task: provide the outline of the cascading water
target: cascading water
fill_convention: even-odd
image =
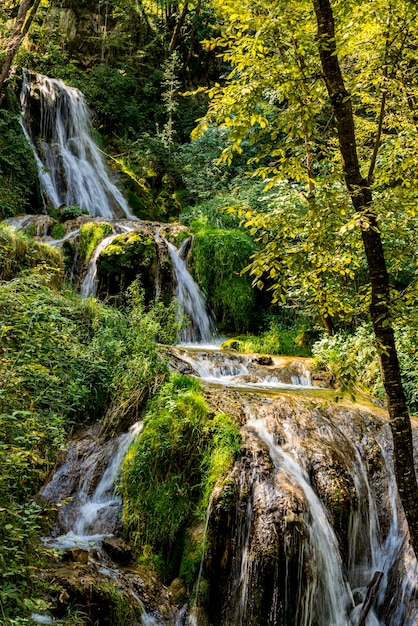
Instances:
[[[59,524],[66,534],[46,540],[46,544],[62,549],[78,546],[85,549],[97,544],[99,541],[113,532],[122,501],[115,491],[115,485],[121,464],[131,442],[142,431],[142,422],[138,422],[127,432],[99,447],[94,439],[86,457],[81,452],[85,442],[73,443],[70,447],[67,460],[43,490],[42,495],[49,502],[59,504],[68,497],[72,499],[70,503],[60,506],[59,515]],[[73,485],[67,477],[74,473],[74,464],[77,468],[77,479]]]
[[[387,449],[390,433],[388,426],[365,412],[332,405],[316,404],[290,396],[263,396],[261,392],[249,394],[234,390],[234,401],[242,406],[245,415],[243,457],[226,482],[227,488],[213,503],[214,514],[209,522],[209,554],[204,572],[211,589],[208,605],[209,620],[215,626],[245,626],[250,623],[268,626],[415,626],[418,622],[418,565],[407,540],[405,521],[400,508],[393,473],[391,454]],[[223,513],[223,500],[235,491],[235,510],[230,507]]]
[[[127,202],[110,178],[109,172],[102,156],[91,135],[91,114],[80,91],[66,85],[61,81],[41,75],[33,75],[25,71],[21,94],[22,124],[26,135],[33,145],[38,165],[41,187],[45,202],[56,207],[63,205],[76,205],[85,210],[91,215],[109,218],[125,216],[130,219],[136,219],[130,211]],[[34,114],[35,105],[41,109]]]
[[[176,296],[181,312],[185,314],[190,320],[190,325],[185,328],[182,333],[181,341],[193,343],[199,342],[204,343],[212,343],[214,340],[214,335],[215,327],[214,322],[207,310],[205,298],[198,286],[193,279],[189,271],[185,262],[174,245],[167,241],[166,244],[170,255],[177,284],[176,291]]]
[[[249,356],[236,353],[226,353],[214,347],[178,346],[171,351],[173,355],[186,364],[190,365],[190,373],[194,373],[205,382],[215,383],[236,388],[288,388],[319,388],[312,385],[311,372],[302,359],[288,359],[280,357],[270,359],[269,365],[261,366],[257,361],[257,355]]]
[[[272,433],[268,431],[264,420],[249,419],[248,425],[267,446],[276,471],[285,472],[290,483],[302,490],[306,500],[309,517],[306,525],[309,530],[309,543],[312,554],[311,559],[315,566],[315,570],[309,591],[306,595],[306,605],[301,612],[301,624],[310,624],[314,616],[318,624],[326,624],[330,626],[348,626],[347,616],[349,607],[353,608],[353,602],[348,592],[347,585],[342,573],[342,561],[336,536],[328,520],[326,510],[313,489],[308,476],[297,460],[275,443]]]

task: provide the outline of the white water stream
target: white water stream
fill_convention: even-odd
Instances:
[[[116,484],[122,462],[131,442],[142,431],[142,422],[138,422],[127,432],[107,444],[107,449],[101,454],[89,456],[83,466],[83,475],[79,477],[80,481],[76,492],[76,513],[73,507],[68,507],[68,515],[64,503],[60,511],[60,524],[66,528],[67,532],[63,535],[45,540],[46,545],[61,549],[68,549],[74,547],[89,549],[101,541],[104,537],[112,535],[117,515],[121,505],[121,498],[116,492]],[[66,476],[71,470],[69,461],[63,465],[43,491],[42,495],[49,499],[60,487],[61,478]],[[104,469],[92,493],[91,491],[92,484],[97,474],[97,466],[104,464]]]
[[[261,366],[256,363],[257,356],[250,356],[237,353],[230,353],[220,350],[218,346],[213,345],[202,345],[196,344],[186,346],[182,345],[175,347],[174,354],[185,363],[205,382],[219,384],[226,387],[232,386],[237,389],[256,389],[261,390],[266,389],[299,389],[303,387],[309,389],[315,389],[319,387],[313,385],[309,368],[303,365],[303,360],[294,358],[293,372],[291,365],[279,365],[280,358],[276,359],[278,363],[272,358],[272,364],[268,366]]]
[[[176,291],[176,296],[181,312],[189,318],[190,324],[182,331],[181,341],[194,343],[198,342],[205,343],[210,343],[214,341],[215,324],[208,311],[206,301],[204,296],[200,289],[193,279],[189,271],[185,262],[174,245],[167,241],[165,241],[170,255],[177,284]]]
[[[91,135],[92,125],[91,113],[87,106],[82,93],[77,89],[68,86],[61,81],[37,74],[33,75],[25,71],[21,94],[22,124],[25,134],[33,146],[38,167],[42,192],[46,204],[56,207],[63,205],[76,205],[85,210],[91,215],[109,218],[125,216],[130,219],[137,219],[132,214],[124,197],[111,179],[109,170],[100,152]],[[33,131],[34,119],[40,113],[39,128],[37,132]],[[39,112],[33,113],[34,101],[38,98]]]
[[[287,474],[289,481],[296,487],[301,488],[305,496],[310,518],[307,527],[309,531],[309,544],[312,552],[310,558],[315,568],[315,575],[312,580],[310,590],[300,626],[309,626],[314,615],[316,623],[331,626],[345,626],[349,624],[347,617],[349,607],[354,605],[347,583],[343,575],[342,561],[336,536],[329,522],[325,508],[313,489],[308,476],[298,460],[275,443],[273,435],[267,428],[265,421],[252,418],[248,421],[248,425],[267,446],[276,470]],[[319,604],[317,600],[318,596],[321,600]]]

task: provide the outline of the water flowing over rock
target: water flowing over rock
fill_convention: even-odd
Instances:
[[[124,232],[127,233],[133,229],[129,226],[118,224],[117,231],[118,231],[100,241],[95,250],[88,264],[86,273],[81,285],[80,292],[83,297],[96,296],[97,288],[98,283],[97,278],[97,262],[100,255],[112,242],[118,235]]]
[[[58,532],[65,532],[47,540],[46,543],[62,549],[77,547],[88,549],[96,545],[103,537],[111,535],[116,527],[118,514],[121,506],[121,500],[115,489],[120,466],[130,444],[134,438],[142,430],[142,423],[137,423],[128,432],[101,444],[97,440],[97,434],[94,430],[89,437],[70,443],[65,462],[42,491],[42,497],[50,503],[59,505],[58,516]]]
[[[177,285],[176,288],[176,297],[180,307],[180,311],[189,318],[190,324],[182,331],[181,342],[192,342],[211,343],[214,339],[215,324],[208,311],[206,301],[204,296],[200,289],[193,279],[182,256],[183,250],[178,250],[171,242],[165,241],[172,261],[174,273]]]
[[[389,427],[385,419],[358,406],[338,404],[289,396],[264,397],[235,391],[234,395],[243,412],[243,455],[214,501],[209,527],[208,551],[203,573],[209,583],[210,595],[206,608],[212,625],[315,626],[411,626],[418,623],[418,566],[407,541],[405,521],[400,511],[393,474]],[[371,581],[379,580],[374,599],[366,608]]]
[[[173,349],[172,367],[187,366],[194,375],[208,374],[204,386],[206,399],[214,412],[226,412],[239,423],[243,439],[241,454],[227,476],[213,489],[204,523],[202,557],[187,609],[182,595],[179,605],[141,617],[142,624],[162,624],[169,626],[413,626],[418,623],[418,563],[408,543],[407,530],[394,479],[391,434],[385,410],[344,400],[333,402],[337,392],[313,387],[309,360],[230,353],[217,349],[181,346]],[[72,501],[59,507],[57,532],[67,532],[61,539],[82,547],[78,536],[97,546],[97,537],[115,530],[114,501],[121,506],[112,485],[131,433],[124,434],[98,447],[94,431],[90,437],[71,443],[66,460],[42,494],[54,504],[71,495]],[[261,386],[241,378],[248,375],[261,381],[274,370],[274,385]],[[75,565],[81,573],[95,562],[90,552]],[[136,595],[140,607],[144,596],[129,588],[126,593]],[[104,572],[113,570],[96,564],[95,568]],[[126,579],[119,579],[120,588],[126,588]],[[153,595],[158,595],[159,584],[156,580]],[[130,549],[124,546],[121,563]],[[110,545],[110,554],[117,546]]]
[[[61,81],[37,74],[33,75],[25,71],[21,94],[22,124],[26,135],[33,145],[38,168],[43,197],[47,206],[76,205],[85,210],[92,216],[136,218],[132,214],[124,197],[112,181],[103,157],[91,136],[91,114],[80,91],[66,85]]]
[[[313,373],[308,360],[300,358],[286,357],[269,357],[268,365],[264,365],[265,361],[261,355],[247,355],[219,350],[216,346],[190,346],[184,347],[178,346],[170,351],[177,361],[176,368],[186,373],[194,374],[206,382],[218,383],[226,386],[264,388],[278,388],[282,387],[299,389],[300,387],[317,388],[316,380],[312,380]]]

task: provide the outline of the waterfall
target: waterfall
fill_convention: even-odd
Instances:
[[[176,289],[176,297],[178,301],[181,312],[189,318],[191,324],[182,331],[181,341],[194,343],[196,342],[209,343],[213,342],[215,327],[213,320],[208,312],[205,297],[193,279],[187,267],[186,263],[181,257],[176,247],[166,240],[166,243],[173,266],[173,269],[177,284]]]
[[[309,543],[312,553],[310,557],[315,567],[314,574],[307,597],[306,606],[302,612],[303,616],[301,623],[310,624],[314,614],[317,623],[332,626],[344,626],[348,624],[347,618],[348,608],[353,605],[342,571],[342,561],[335,533],[328,520],[325,508],[313,489],[308,476],[296,459],[275,443],[273,436],[268,430],[263,420],[251,419],[247,425],[256,432],[258,436],[267,446],[276,471],[286,472],[289,482],[302,490],[305,497],[310,520],[306,525],[309,532]]]
[[[319,388],[312,385],[310,370],[302,359],[292,358],[294,359],[271,358],[271,365],[263,366],[257,362],[257,356],[253,357],[236,353],[227,353],[208,347],[203,348],[177,346],[172,352],[174,356],[184,363],[189,365],[192,371],[198,375],[205,382],[221,384],[225,386],[231,386],[235,388],[276,389],[284,388],[289,389],[299,389],[303,387],[307,389]]]
[[[48,483],[42,492],[42,496],[51,503],[60,504],[59,513],[60,526],[67,532],[63,535],[45,540],[46,545],[62,549],[66,549],[77,546],[87,549],[95,545],[103,538],[112,534],[121,504],[121,498],[116,492],[115,487],[121,464],[132,441],[142,431],[142,422],[138,422],[127,432],[99,447],[95,439],[88,444],[86,440],[73,443],[68,452],[67,460],[54,475],[52,481]],[[70,497],[72,501],[67,504],[60,503]],[[69,477],[76,473],[75,477],[72,481]]]
[[[124,216],[130,219],[136,219],[130,211],[126,200],[111,180],[109,171],[102,156],[91,135],[92,124],[91,113],[86,104],[82,93],[77,89],[67,86],[61,81],[37,74],[33,75],[25,70],[21,93],[22,125],[26,135],[33,145],[39,172],[42,193],[46,204],[58,207],[62,205],[77,205],[91,215],[109,218]],[[39,111],[35,111],[35,107],[39,107]]]

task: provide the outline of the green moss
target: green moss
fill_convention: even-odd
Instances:
[[[88,262],[97,246],[101,240],[112,233],[112,225],[106,222],[89,222],[89,223],[82,225],[80,231],[80,262]]]
[[[165,576],[174,576],[181,566],[189,588],[196,571],[196,562],[200,560],[201,548],[197,548],[188,531],[185,536],[184,532],[196,516],[202,520],[207,507],[212,489],[230,468],[240,447],[240,436],[238,426],[225,415],[213,416],[199,391],[200,383],[194,379],[175,374],[151,402],[144,421],[144,429],[130,449],[124,461],[122,476],[122,485],[124,505],[124,523],[130,539],[138,548],[150,544],[156,552],[162,555],[165,565]]]
[[[245,351],[244,348],[243,341],[242,341],[237,338],[233,338],[226,341],[221,344],[221,348],[227,350],[243,352]]]
[[[192,270],[198,283],[205,294],[218,322],[219,329],[225,332],[243,332],[247,331],[255,314],[255,298],[250,279],[247,275],[241,275],[241,271],[249,263],[250,257],[255,250],[254,245],[248,234],[238,230],[203,230],[195,234],[192,252]]]
[[[121,274],[124,270],[129,269],[143,268],[149,270],[156,261],[155,242],[152,236],[134,232],[122,234],[114,239],[110,245],[101,253],[99,263],[100,271],[109,274]]]
[[[39,271],[44,268],[49,268],[58,277],[62,267],[62,257],[60,251],[55,248],[39,242],[29,237],[24,233],[15,229],[7,223],[2,223],[0,226],[0,280],[10,280],[24,270],[38,268]]]
[[[150,304],[154,300],[157,258],[154,238],[146,234],[135,232],[120,235],[113,240],[111,244],[107,246],[98,259],[99,295],[113,296],[120,297],[121,293],[125,291],[134,280],[138,278],[144,293],[146,302]]]

